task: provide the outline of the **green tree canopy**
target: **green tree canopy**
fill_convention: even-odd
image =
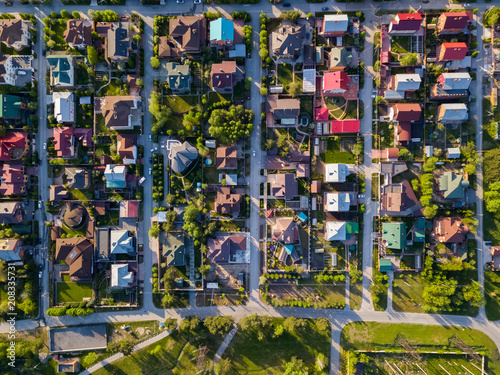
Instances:
[[[241,105],[231,105],[228,110],[224,109],[219,109],[213,110],[208,121],[210,125],[209,130],[210,135],[214,137],[224,144],[231,144],[245,137],[249,137],[253,129],[254,114],[252,110],[246,109]]]

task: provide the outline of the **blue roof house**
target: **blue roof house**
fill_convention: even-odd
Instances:
[[[211,45],[220,47],[227,46],[232,46],[234,43],[234,22],[228,20],[224,18],[219,18],[211,22],[210,23],[210,41]]]

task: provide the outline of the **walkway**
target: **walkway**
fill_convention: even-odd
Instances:
[[[221,360],[222,356],[230,343],[234,337],[237,331],[237,325],[234,326],[234,327],[227,335],[224,339],[216,353],[214,357],[214,366],[218,364]]]

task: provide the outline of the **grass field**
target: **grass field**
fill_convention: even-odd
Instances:
[[[223,338],[222,336],[215,336],[210,334],[203,328],[195,332],[182,333],[175,331],[169,336],[131,355],[110,364],[93,373],[97,375],[116,374],[116,375],[127,374],[133,374],[138,375],[143,374],[152,375],[172,373],[175,374],[195,374],[198,372],[196,366],[198,356],[196,351],[200,345],[206,344],[209,350],[205,360],[205,367],[209,370],[213,367],[212,363],[212,359]]]
[[[350,299],[349,304],[351,309],[354,310],[359,310],[361,306],[362,300],[362,283],[350,283]]]
[[[425,312],[422,307],[424,302],[422,295],[424,288],[423,282],[419,274],[411,273],[403,273],[401,278],[394,278],[393,283],[393,307],[395,311],[416,312],[421,313]]]
[[[192,95],[194,96],[178,96],[174,95],[166,97],[166,104],[171,108],[173,112],[179,114],[183,114],[187,112],[191,109],[198,104],[198,96]]]
[[[485,307],[487,319],[494,321],[500,319],[500,273],[491,271],[485,271],[484,275],[485,279],[484,285],[485,289],[485,295],[486,305]]]
[[[210,106],[216,103],[223,101],[230,101],[231,99],[231,95],[229,94],[221,94],[217,92],[209,92],[208,97],[208,105]]]
[[[340,149],[340,141],[336,141],[330,137],[327,142],[327,149],[325,153],[321,153],[322,160],[326,163],[340,163],[353,164],[355,161],[355,157],[353,153],[347,152],[342,152]]]
[[[293,66],[289,64],[285,65],[281,64],[278,67],[277,71],[278,77],[278,83],[279,85],[283,85],[284,88],[293,82]]]
[[[435,351],[439,350],[448,351],[457,351],[458,348],[450,344],[449,339],[456,335],[467,345],[471,346],[476,352],[484,352],[487,357],[487,367],[486,371],[490,374],[500,374],[500,356],[498,350],[492,340],[486,335],[480,331],[459,327],[429,326],[410,324],[392,324],[368,322],[356,322],[345,326],[342,332],[341,343],[343,351],[356,350],[390,350],[399,349],[404,350],[399,346],[393,344],[398,334],[402,334],[415,348],[417,345],[419,350],[428,351]]]
[[[280,336],[276,338],[265,339],[261,341],[257,340],[255,334],[245,332],[238,330],[225,353],[223,358],[230,358],[236,368],[234,374],[252,374],[256,375],[261,374],[282,374],[284,364],[289,361],[294,356],[303,360],[305,364],[311,367],[315,364],[317,356],[321,353],[328,359],[330,356],[330,328],[325,331],[320,331],[316,325],[314,320],[308,320],[306,328],[300,332],[294,333],[285,332]],[[284,319],[279,318],[273,320],[273,324],[276,326],[282,323]]]
[[[80,282],[78,283],[69,281],[69,275],[63,275],[63,282],[57,282],[57,303],[70,302],[81,302],[85,298],[92,298],[92,283],[88,283]]]

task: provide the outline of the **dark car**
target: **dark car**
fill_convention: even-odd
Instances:
[[[151,156],[149,159],[149,163],[152,164],[153,164],[153,159]]]
[[[328,11],[329,8],[327,7],[322,7],[322,11]]]
[[[287,8],[291,6],[291,4],[289,3],[283,3],[283,7]]]
[[[45,56],[46,55],[46,51],[44,48],[42,51],[42,55]]]

